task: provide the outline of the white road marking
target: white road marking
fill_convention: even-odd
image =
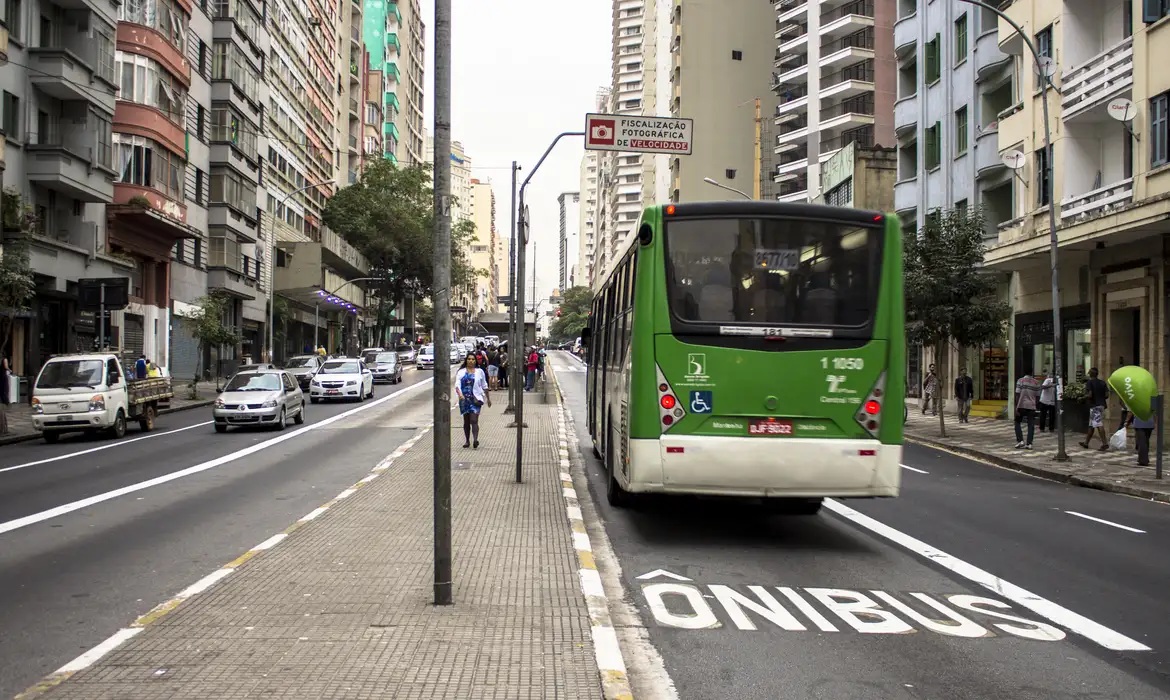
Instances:
[[[183,600],[203,592],[208,589],[217,582],[233,572],[235,569],[221,568],[204,577],[181,592],[176,597],[176,599]]]
[[[924,542],[880,522],[832,499],[826,499],[824,507],[851,522],[906,549],[1015,603],[1034,612],[1052,622],[1081,635],[1107,649],[1118,651],[1150,651],[1149,647],[1040,596],[931,546]]]
[[[924,470],[913,467],[904,464],[900,464],[901,468],[922,474],[929,474],[929,472]]]
[[[263,551],[271,548],[282,541],[287,537],[287,533],[282,532],[275,535],[266,540],[253,548],[251,551]]]
[[[189,426],[164,432],[153,433],[128,439],[124,439],[107,444],[55,457],[47,458],[9,467],[0,468],[0,473],[21,469],[67,459],[127,445],[140,441],[173,434],[195,428],[212,424],[215,421],[206,421]]]
[[[433,380],[428,379],[319,422],[310,424],[302,429],[284,434],[200,464],[101,494],[58,506],[48,510],[0,523],[0,535],[51,519],[129,494],[215,468],[300,436],[308,432],[325,427],[359,413],[372,409],[401,395],[430,385]]]
[[[1069,511],[1065,510],[1064,512],[1070,515],[1110,526],[1131,532],[1141,534],[1146,534],[1146,531],[1123,525],[1110,521],[1073,511]]]
[[[301,518],[298,522],[308,522],[315,519],[326,511],[327,507],[323,506],[315,509],[306,515]]]
[[[141,632],[144,628],[124,628],[119,630],[104,641],[79,656],[56,671],[54,675],[75,673],[86,668],[123,643]]]
[[[639,580],[650,580],[661,577],[673,579],[679,581],[689,581],[693,580],[663,569],[658,569],[635,577]]]

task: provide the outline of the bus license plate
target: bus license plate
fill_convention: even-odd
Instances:
[[[749,421],[748,430],[749,435],[758,436],[789,436],[793,434],[793,425],[791,421],[770,419],[753,419]]]

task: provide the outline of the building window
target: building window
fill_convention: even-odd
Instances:
[[[969,203],[967,199],[962,199],[956,203],[955,208],[956,210],[963,219],[965,219],[969,209]]]
[[[1042,148],[1036,151],[1034,161],[1036,165],[1037,201],[1039,206],[1044,206],[1049,204],[1049,186],[1048,153],[1046,149]]]
[[[7,138],[19,140],[21,123],[20,116],[20,98],[6,91],[3,94],[2,116],[3,122],[3,128]]]
[[[95,130],[95,147],[97,164],[109,169],[113,169],[112,152],[112,145],[113,137],[111,120],[91,111],[89,116],[93,119]]]
[[[5,23],[9,30],[10,38],[19,40],[23,38],[21,29],[23,25],[22,8],[22,0],[5,0]]]
[[[968,52],[968,21],[966,13],[955,21],[954,38],[954,63],[957,65],[966,59]]]
[[[181,157],[172,153],[152,140],[137,136],[114,132],[113,137],[114,165],[118,173],[116,181],[155,189],[176,202],[182,202],[184,197],[183,189],[185,182],[185,163]]]
[[[930,170],[936,168],[941,164],[941,151],[940,124],[936,122],[924,131],[925,142],[925,169]]]
[[[116,71],[119,76],[119,99],[153,107],[160,110],[176,125],[183,126],[184,122],[187,93],[184,85],[159,64],[145,56],[118,51],[115,60]]]
[[[1142,0],[1143,23],[1152,24],[1167,16],[1170,16],[1170,0]]]
[[[209,202],[213,204],[219,203],[226,204],[249,216],[255,209],[257,201],[255,185],[247,179],[232,170],[224,169],[216,169],[211,172],[210,179],[210,193]]]
[[[825,194],[825,204],[830,206],[849,207],[853,206],[853,179],[849,178],[834,187]]]
[[[1151,166],[1156,167],[1170,163],[1170,93],[1164,93],[1150,100]],[[7,129],[7,117],[4,123]]]
[[[742,51],[738,50],[732,50],[732,60],[742,61],[743,56]]]
[[[257,141],[255,131],[248,129],[247,123],[233,111],[227,108],[213,107],[211,113],[210,141],[214,143],[229,143],[238,149],[247,158],[255,160],[257,156]]]
[[[95,20],[93,26],[92,38],[93,44],[92,50],[98,61],[96,68],[97,75],[110,83],[117,83],[117,71],[115,63],[115,40],[116,30],[111,26]]]
[[[968,110],[968,106],[964,106],[955,112],[955,120],[954,124],[955,132],[955,156],[959,156],[965,153],[968,149],[968,139],[969,129]]]
[[[243,31],[244,36],[255,37],[259,35],[262,25],[258,15],[245,0],[215,0],[212,4],[212,15],[214,19],[230,19],[235,21]]]
[[[940,39],[937,33],[933,39],[925,44],[925,83],[929,85],[939,80],[941,75],[940,54]]]
[[[224,231],[214,229],[209,231],[208,246],[208,267],[222,267],[241,273],[242,258],[239,241],[235,235]]]
[[[1051,25],[1035,34],[1035,46],[1038,56],[1052,58],[1052,28]]]
[[[185,42],[188,30],[188,16],[174,0],[126,0],[119,8],[119,20],[139,24],[156,30],[183,54],[185,50]]]
[[[245,59],[241,51],[232,41],[214,42],[212,80],[229,80],[242,92],[245,97],[254,102],[258,101],[258,93],[259,79],[257,70]]]

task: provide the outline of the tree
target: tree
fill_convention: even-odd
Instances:
[[[3,227],[5,232],[15,232],[15,236],[9,233],[0,253],[0,356],[4,355],[9,343],[17,315],[29,309],[29,303],[35,295],[35,280],[31,266],[27,235],[35,229],[35,219],[30,208],[22,205],[19,194],[11,189],[4,191],[2,211]]]
[[[193,324],[192,334],[198,343],[199,349],[196,371],[190,386],[192,398],[197,398],[197,383],[202,371],[201,365],[204,355],[212,348],[218,349],[224,345],[232,345],[238,343],[240,338],[234,329],[225,325],[223,321],[227,307],[231,302],[230,298],[218,291],[195,300],[196,309],[187,317]]]
[[[588,322],[588,317],[592,300],[592,293],[588,288],[581,286],[576,286],[564,291],[561,304],[557,310],[557,316],[548,331],[553,342],[564,342],[577,338]]]
[[[931,213],[919,234],[905,237],[904,252],[904,269],[907,340],[935,349],[935,358],[941,358],[948,344],[953,342],[962,347],[979,347],[1003,337],[1011,311],[1010,305],[998,298],[996,280],[981,269],[984,258],[984,218],[978,210],[950,210]],[[939,410],[940,434],[945,437],[944,411]],[[938,378],[940,394],[946,379],[939,373]]]
[[[417,300],[415,307],[415,319],[416,335],[424,335],[430,332],[433,327],[434,319],[434,313],[433,306],[428,302],[424,300]]]
[[[376,279],[369,288],[380,297],[399,303],[409,294],[421,299],[433,295],[433,192],[430,166],[401,167],[379,158],[366,168],[357,182],[340,190],[327,204],[323,222],[366,257],[371,265],[369,276]],[[468,220],[453,224],[452,235],[451,290],[472,283],[477,273],[470,265],[469,256],[471,242],[474,238],[474,224]]]

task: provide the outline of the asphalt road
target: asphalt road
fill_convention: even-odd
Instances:
[[[1170,563],[1164,549],[1170,533],[1170,508],[1120,496],[1042,481],[925,448],[907,447],[902,491],[899,499],[830,502],[818,517],[770,517],[748,506],[690,499],[653,499],[633,510],[615,510],[605,502],[604,468],[592,455],[585,420],[585,374],[575,360],[558,352],[552,360],[575,426],[593,500],[620,568],[623,587],[680,698],[808,698],[816,700],[1166,698],[1170,692]],[[637,696],[639,676],[654,675],[650,663],[637,655],[626,655]]]
[[[431,420],[431,392],[424,387],[409,388],[430,379],[433,373],[407,368],[401,385],[377,385],[374,402],[309,405],[305,426],[290,425],[284,432],[232,430],[222,435],[213,433],[210,407],[160,416],[153,432],[138,435],[132,427],[124,439],[64,438],[56,446],[27,441],[0,449],[0,699],[15,695],[202,577],[285,528],[367,474],[370,468]]]

